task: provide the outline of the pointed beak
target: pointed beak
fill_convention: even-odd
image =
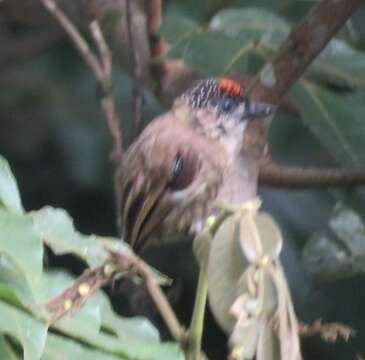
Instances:
[[[248,103],[245,110],[243,115],[243,119],[265,118],[273,114],[277,108],[277,106],[275,105],[263,102],[257,102],[251,101],[253,102],[248,102]]]

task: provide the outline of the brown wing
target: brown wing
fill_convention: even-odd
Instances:
[[[177,214],[176,205],[171,196],[172,193],[190,187],[202,167],[202,155],[199,144],[200,138],[191,130],[173,123],[166,115],[152,123],[145,129],[137,140],[126,152],[123,163],[118,171],[117,182],[120,193],[120,216],[123,238],[128,241],[137,253],[145,245],[146,241],[153,231],[173,215],[178,216],[183,215],[184,209],[181,208],[181,214]],[[191,219],[186,218],[186,222],[183,226],[189,227]],[[180,228],[183,218],[179,218],[179,222]]]

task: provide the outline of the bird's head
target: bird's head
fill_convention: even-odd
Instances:
[[[243,87],[235,81],[225,78],[211,78],[200,81],[185,92],[175,101],[174,108],[178,116],[186,121],[201,134],[211,140],[222,142],[236,148],[242,141],[243,134],[250,120],[257,118],[267,119],[271,118],[276,106],[267,103],[251,101],[246,95]]]

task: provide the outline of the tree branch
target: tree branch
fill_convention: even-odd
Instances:
[[[134,137],[138,136],[141,130],[142,126],[142,110],[144,101],[143,92],[142,67],[143,64],[140,60],[140,56],[137,50],[137,45],[135,41],[133,27],[134,29],[133,16],[133,5],[131,4],[131,0],[126,0],[126,14],[127,28],[128,42],[132,52],[133,60],[133,89],[134,111]]]
[[[59,295],[49,300],[45,306],[48,317],[48,324],[52,325],[68,313],[72,314],[79,310],[87,301],[98,290],[112,280],[113,272],[107,273],[106,266],[102,266],[93,269],[89,268],[79,277],[75,281],[72,285]]]
[[[62,317],[69,313],[72,313],[80,309],[93,294],[103,286],[112,283],[118,278],[121,273],[131,275],[138,275],[143,278],[150,295],[175,340],[181,344],[185,344],[185,330],[179,323],[167,299],[153,277],[153,273],[149,265],[126,248],[115,250],[106,246],[105,248],[110,254],[110,259],[102,266],[92,269],[87,269],[80,277],[75,280],[73,284],[57,296],[51,299],[46,303],[46,307],[49,317],[49,324],[52,325]]]
[[[149,265],[136,255],[132,253],[120,251],[110,251],[111,254],[116,261],[116,264],[120,267],[136,273],[141,276],[144,280],[151,297],[159,311],[171,333],[175,340],[181,344],[185,342],[185,329],[180,325],[178,320],[167,299],[153,277],[152,271]]]
[[[345,23],[355,10],[363,2],[360,0],[322,0],[317,3],[309,12],[305,18],[293,29],[286,40],[280,47],[271,61],[268,61],[252,82],[250,91],[253,99],[278,104],[291,87],[298,79],[335,34]]]
[[[259,183],[263,185],[287,189],[300,189],[332,187],[347,187],[359,185],[365,185],[365,168],[333,168],[289,167],[281,166],[274,163],[269,163],[261,166],[259,174]]]
[[[148,27],[147,25],[148,32],[150,36],[155,36],[161,24],[162,18],[162,0],[149,0],[147,1]]]
[[[279,104],[291,87],[298,79],[335,34],[343,25],[362,2],[361,0],[322,0],[315,4],[304,19],[291,32],[287,38],[277,51],[271,60],[266,63],[258,74],[255,76],[250,85],[248,91],[250,98],[257,101],[265,101],[274,104]],[[265,123],[259,119],[250,123],[245,133],[244,143],[247,149],[254,149],[256,156],[263,155],[267,140],[267,135],[268,129]]]
[[[90,49],[88,44],[77,29],[62,10],[58,7],[57,3],[53,0],[40,0],[50,13],[54,16],[66,33],[67,33],[82,57],[89,67],[94,74],[96,78],[99,82],[103,82],[103,74],[100,68],[99,63],[97,58]]]
[[[253,79],[247,91],[251,99],[258,101],[263,101],[275,104],[279,104],[291,87],[298,79],[335,34],[348,19],[351,15],[362,2],[361,0],[322,0],[315,4],[304,19],[291,32],[287,38],[279,48],[271,60],[266,63],[258,74]],[[256,119],[249,124],[244,134],[243,145],[246,150],[259,158],[263,156],[266,148],[268,128],[266,123],[260,119]]]
[[[117,163],[121,160],[123,148],[122,138],[121,121],[115,109],[114,96],[113,97],[111,82],[112,84],[111,74],[112,64],[111,53],[107,45],[96,16],[94,9],[90,10],[92,17],[89,26],[91,34],[97,47],[98,55],[94,54],[86,41],[78,30],[54,0],[40,0],[47,9],[56,19],[68,35],[83,58],[93,73],[99,85],[101,94],[101,105],[104,112],[113,141],[113,150],[112,157]],[[90,2],[90,7],[96,4]]]

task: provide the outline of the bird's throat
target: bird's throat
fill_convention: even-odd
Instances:
[[[231,206],[239,206],[244,202],[256,196],[257,190],[258,166],[257,160],[251,157],[246,155],[241,152],[233,158],[231,162],[227,167],[224,174],[223,181],[218,193],[217,202]]]

